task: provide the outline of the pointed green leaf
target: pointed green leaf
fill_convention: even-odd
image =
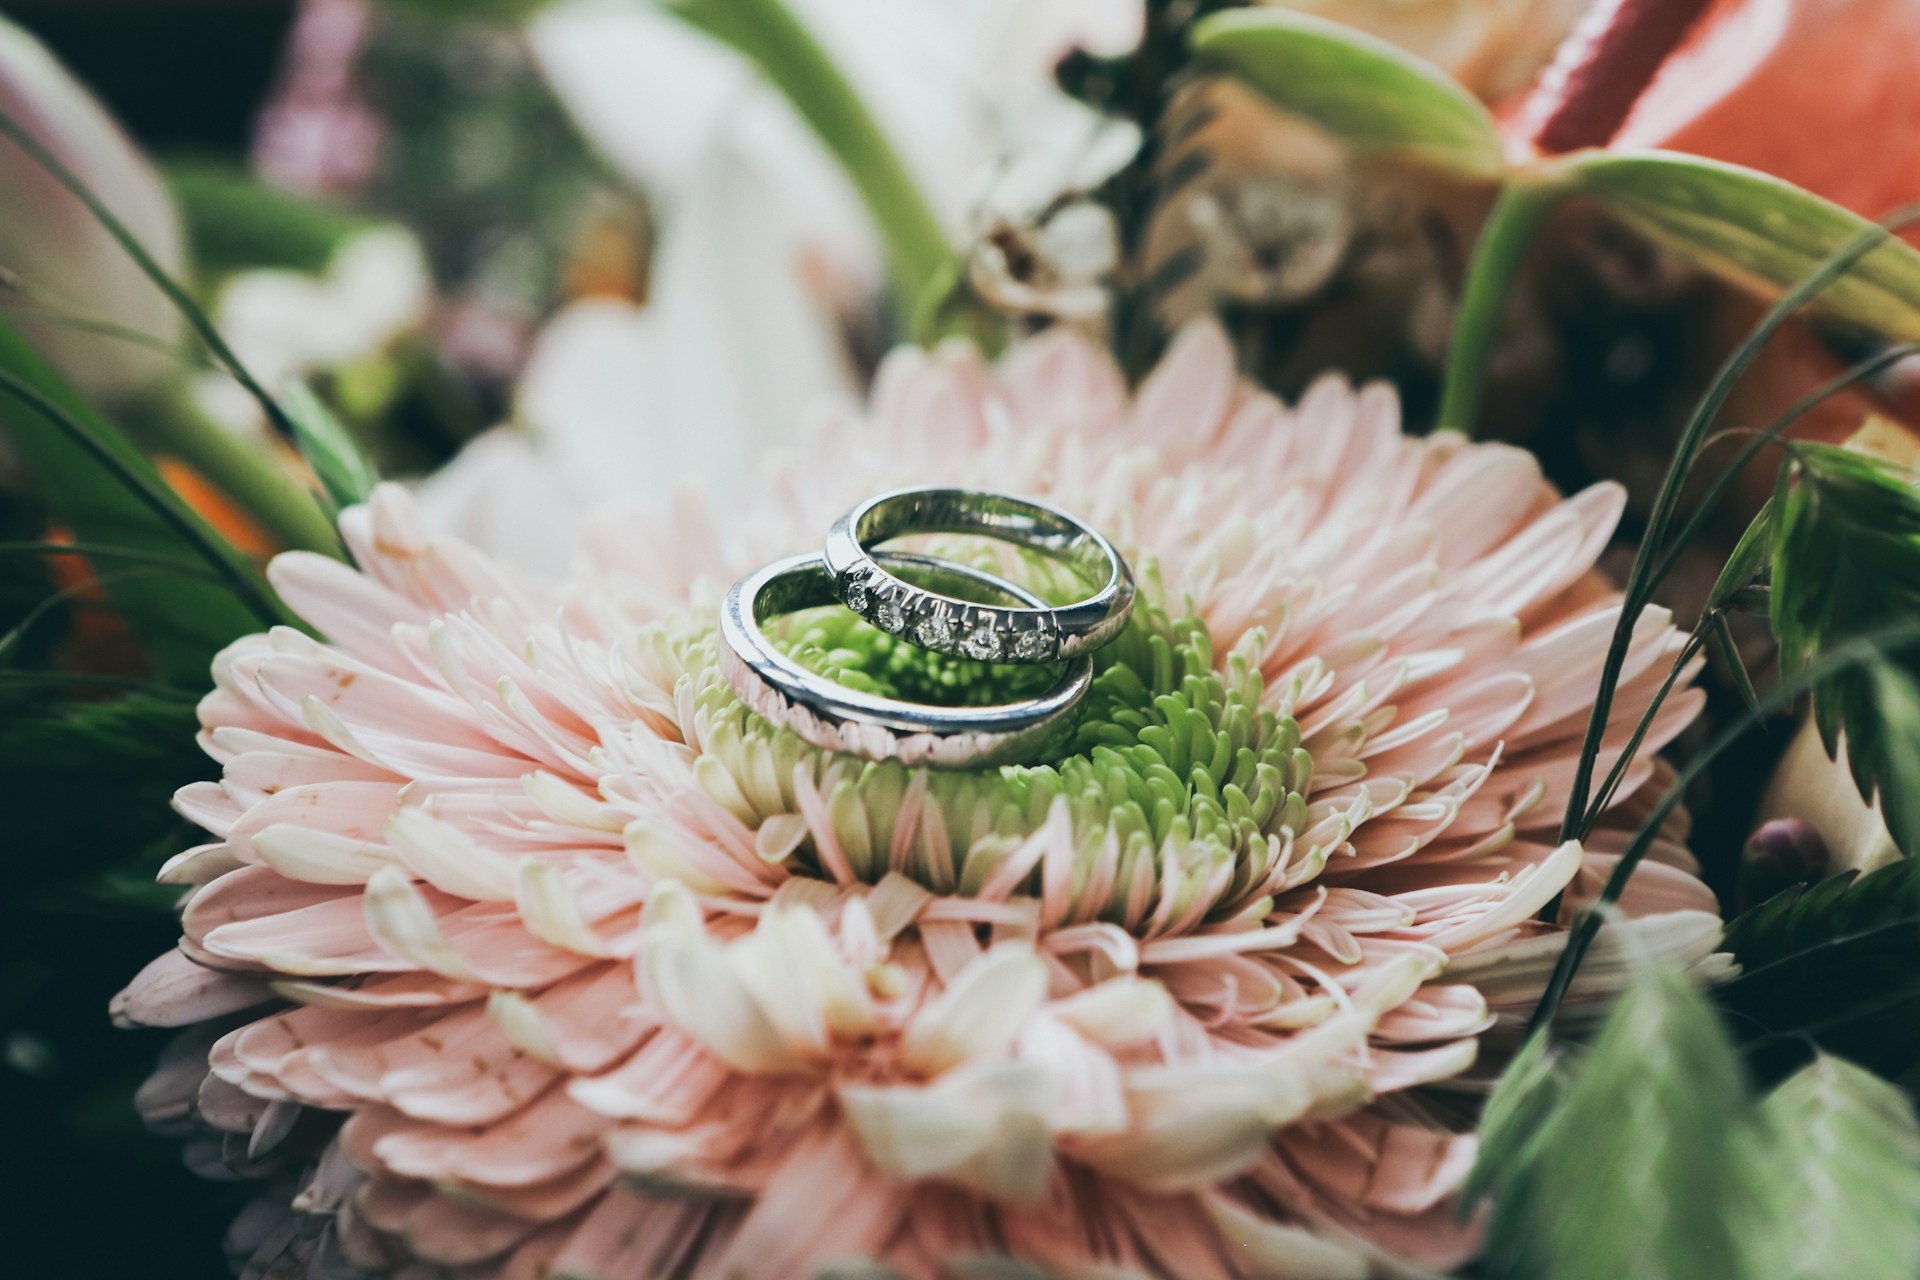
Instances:
[[[1539,1131],[1523,1149],[1520,1167],[1500,1173],[1494,1220],[1503,1227],[1494,1260],[1501,1274],[1556,1280],[1747,1280],[1740,1251],[1752,1160],[1751,1111],[1734,1046],[1709,1006],[1683,975],[1668,969],[1646,969],[1618,1001],[1593,1046],[1578,1065],[1559,1103],[1542,1118],[1527,1116]]]
[[[1190,41],[1197,60],[1230,73],[1280,107],[1313,120],[1335,136],[1361,150],[1397,153],[1461,175],[1498,181],[1509,171],[1500,136],[1487,108],[1440,69],[1380,39],[1327,20],[1281,9],[1233,9],[1196,22]]]
[[[1846,639],[1920,616],[1920,493],[1905,472],[1878,458],[1832,446],[1799,445],[1799,479],[1777,497],[1770,608],[1783,670],[1790,674]],[[1920,646],[1909,645],[1881,660],[1847,666],[1814,686],[1815,715],[1830,755],[1845,729],[1850,767],[1863,798],[1879,797],[1895,842],[1910,853],[1920,848]]]
[[[1769,564],[1772,554],[1772,508],[1771,504],[1762,507],[1740,538],[1710,590],[1703,612],[1724,608],[1743,590],[1756,581]]]
[[[1462,1192],[1462,1200],[1470,1205],[1501,1179],[1502,1171],[1525,1164],[1525,1152],[1540,1132],[1540,1123],[1562,1099],[1567,1081],[1566,1064],[1545,1033],[1532,1035],[1507,1067],[1483,1107],[1479,1128],[1479,1146],[1475,1166]]]
[[[1732,920],[1722,946],[1740,962],[1741,973],[1716,991],[1716,1001],[1733,1016],[1734,1024],[1762,1036],[1824,1039],[1920,997],[1920,862],[1901,861],[1862,877],[1852,872],[1806,887],[1791,888]]]
[[[1480,1142],[1475,1164],[1459,1195],[1459,1212],[1465,1216],[1490,1195],[1494,1202],[1488,1222],[1486,1252],[1493,1258],[1515,1258],[1526,1251],[1528,1229],[1537,1209],[1531,1199],[1530,1173],[1547,1120],[1563,1100],[1570,1074],[1568,1062],[1546,1034],[1534,1034],[1510,1063],[1483,1108],[1479,1128]]]
[[[1548,167],[1558,183],[1599,200],[1618,218],[1683,259],[1763,298],[1778,295],[1816,269],[1832,252],[1872,228],[1872,224],[1845,209],[1771,175],[1721,162],[1663,152],[1625,153],[1598,151],[1578,154]],[[1890,236],[1818,297],[1809,309],[1854,323],[1890,339],[1920,339],[1920,251]]]
[[[1824,1055],[1779,1086],[1760,1106],[1768,1145],[1760,1254],[1772,1280],[1911,1280],[1920,1273],[1920,1128],[1907,1095],[1864,1069]]]
[[[295,443],[336,508],[344,508],[364,502],[380,480],[345,426],[305,383],[291,378],[282,385],[280,399],[295,429]]]

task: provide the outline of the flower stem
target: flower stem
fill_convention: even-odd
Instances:
[[[1567,192],[1549,169],[1520,172],[1503,190],[1487,220],[1472,254],[1451,341],[1437,425],[1475,435],[1484,386],[1511,295],[1532,244],[1545,222]]]
[[[901,317],[914,316],[924,290],[939,277],[953,255],[947,236],[909,171],[859,95],[811,31],[779,0],[676,0],[670,11],[751,59],[787,99],[836,158],[859,193],[886,244]]]

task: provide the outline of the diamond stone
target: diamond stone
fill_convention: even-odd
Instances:
[[[954,639],[951,620],[944,612],[933,612],[920,619],[915,629],[915,636],[921,646],[938,651],[948,651],[954,646]]]
[[[1039,662],[1048,660],[1055,651],[1055,635],[1049,630],[1043,628],[1018,633],[1013,643],[1013,656],[1021,662]]]
[[[844,601],[848,608],[857,614],[866,615],[871,607],[872,602],[870,588],[863,575],[856,572],[847,577],[844,594]]]
[[[873,611],[873,619],[881,629],[891,633],[897,633],[904,629],[906,621],[900,601],[893,598],[882,598]]]
[[[972,630],[961,642],[961,651],[966,657],[979,661],[991,662],[999,659],[1003,652],[1003,636],[991,623],[983,623]]]

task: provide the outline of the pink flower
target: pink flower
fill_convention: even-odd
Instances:
[[[1055,1275],[1358,1276],[1455,1265],[1474,1249],[1449,1200],[1475,1148],[1449,1126],[1481,1039],[1505,1053],[1563,938],[1534,917],[1561,889],[1588,896],[1623,842],[1606,829],[1585,849],[1553,840],[1618,598],[1592,567],[1621,509],[1614,486],[1560,499],[1524,451],[1452,437],[1403,438],[1392,393],[1324,379],[1292,410],[1239,381],[1222,331],[1192,327],[1132,398],[1108,359],[1065,332],[1027,341],[990,369],[965,345],[891,356],[866,415],[826,422],[727,505],[603,522],[565,582],[525,582],[425,528],[406,495],[388,487],[342,522],[359,570],[301,553],[274,562],[274,583],[327,643],[286,630],[242,640],[222,655],[201,719],[224,780],[183,790],[178,805],[217,838],[174,859],[164,878],[190,887],[182,942],[120,998],[124,1020],[194,1028],[142,1097],[152,1118],[204,1122],[197,1160],[279,1179],[233,1237],[250,1265],[332,1276],[347,1265],[411,1276],[806,1277],[831,1260],[870,1258],[904,1277],[951,1276],[964,1259],[1011,1257]],[[982,774],[926,774],[825,755],[746,713],[715,666],[715,596],[740,569],[815,544],[846,504],[887,485],[938,480],[1047,495],[1127,547],[1145,586],[1135,626],[1107,652],[1079,743],[1063,760]],[[1675,830],[1634,881],[1616,937],[1709,967],[1720,925]],[[1605,768],[1680,645],[1665,614],[1650,610],[1636,633]],[[838,612],[808,624],[811,651],[843,666],[887,653],[878,636]],[[1589,1005],[1618,978],[1620,953],[1602,949],[1575,990]],[[1651,741],[1667,742],[1699,708],[1687,689],[1659,717]],[[1621,809],[1638,812],[1657,766],[1631,768]]]

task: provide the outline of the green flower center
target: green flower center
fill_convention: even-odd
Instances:
[[[710,628],[681,635],[650,647],[656,658],[674,663],[697,711],[692,736],[702,751],[694,774],[708,792],[756,830],[773,817],[798,813],[792,780],[795,765],[807,764],[824,798],[839,850],[858,877],[874,883],[895,869],[938,893],[972,893],[1045,821],[1057,800],[1064,800],[1077,851],[1071,892],[1078,916],[1140,927],[1148,915],[1203,913],[1208,917],[1270,910],[1271,893],[1310,878],[1325,862],[1325,849],[1296,849],[1290,837],[1304,832],[1313,762],[1292,716],[1262,705],[1266,685],[1256,663],[1263,637],[1251,633],[1217,664],[1209,630],[1199,617],[1171,618],[1149,571],[1127,631],[1095,655],[1096,675],[1075,735],[1053,758],[977,771],[927,771],[923,782],[898,762],[871,762],[822,752],[747,710],[720,675]],[[797,615],[772,630],[791,655],[811,669],[848,686],[891,697],[949,705],[979,705],[1032,695],[1057,681],[1059,668],[989,665],[918,649],[835,607]],[[819,875],[820,852],[808,838],[771,856],[795,860],[795,872]],[[912,787],[926,788],[918,819],[905,811]]]

